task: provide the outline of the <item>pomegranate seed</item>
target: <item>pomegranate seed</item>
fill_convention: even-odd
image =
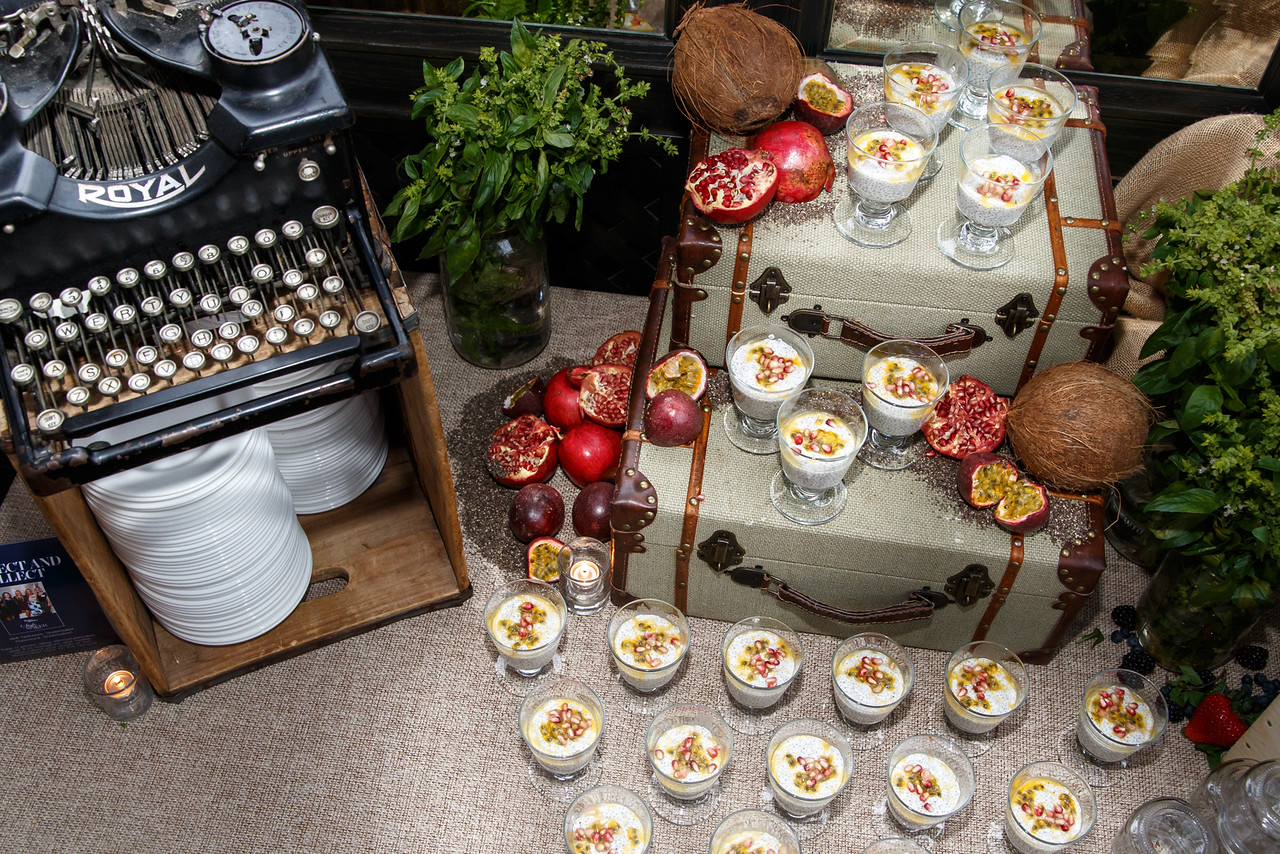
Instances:
[[[924,810],[928,811],[932,811],[932,805],[926,801],[927,802],[924,802],[922,806]]]
[[[531,601],[526,601],[521,604],[521,608],[524,610],[530,610],[535,606]]]
[[[1123,736],[1127,733],[1126,729],[1122,726],[1117,725],[1113,727],[1113,732],[1118,735]]]
[[[1044,813],[1043,807],[1036,805],[1034,812],[1037,817],[1043,816],[1043,811]]]
[[[708,756],[712,758],[716,758],[719,752],[717,747],[709,747],[707,751]]]
[[[1025,803],[1020,806],[1025,813],[1029,813],[1031,811],[1030,804]]]

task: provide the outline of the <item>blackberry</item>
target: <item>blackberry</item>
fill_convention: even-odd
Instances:
[[[1266,648],[1255,645],[1247,645],[1238,649],[1235,654],[1235,660],[1243,669],[1255,671],[1263,670],[1267,665],[1269,657],[1269,652]]]
[[[1216,675],[1212,669],[1202,668],[1195,671],[1200,681],[1200,685],[1206,687],[1214,684],[1217,680]]]
[[[1138,621],[1136,608],[1132,605],[1121,605],[1114,608],[1111,613],[1111,618],[1115,624],[1125,631],[1130,631],[1135,629]]]
[[[1137,672],[1143,675],[1150,675],[1156,667],[1156,662],[1151,655],[1141,650],[1132,650],[1121,658],[1120,667]]]
[[[1186,719],[1185,711],[1183,706],[1177,705],[1179,706],[1168,706],[1168,723],[1178,723]]]

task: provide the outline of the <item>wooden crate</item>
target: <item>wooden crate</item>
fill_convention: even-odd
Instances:
[[[229,646],[201,646],[177,639],[155,621],[133,587],[129,575],[102,532],[78,487],[33,499],[85,577],[120,638],[129,646],[159,695],[174,700],[221,681],[401,618],[464,602],[471,595],[454,490],[434,383],[419,333],[410,333],[418,373],[383,391],[391,451],[379,479],[353,503],[325,513],[300,517],[313,552],[312,584],[341,577],[347,584],[339,591],[301,603],[279,626],[252,640]],[[409,318],[414,310],[397,269],[392,271],[393,292],[402,317]]]

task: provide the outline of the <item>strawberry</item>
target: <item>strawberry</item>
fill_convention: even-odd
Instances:
[[[1206,696],[1196,709],[1189,723],[1183,730],[1184,735],[1191,741],[1201,744],[1208,744],[1224,747],[1230,747],[1245,733],[1246,727],[1239,715],[1232,709],[1229,698],[1221,693],[1214,693]]]

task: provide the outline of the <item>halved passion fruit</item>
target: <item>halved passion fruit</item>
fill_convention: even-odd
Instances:
[[[853,99],[849,92],[845,91],[823,73],[817,72],[806,76],[801,80],[793,106],[796,118],[813,125],[825,136],[843,129],[853,108]]]
[[[1046,488],[1029,480],[1017,480],[1006,492],[996,505],[995,520],[999,525],[1012,533],[1025,535],[1033,533],[1041,528],[1047,523],[1049,515],[1049,497]]]
[[[559,580],[559,554],[564,545],[561,541],[552,537],[539,537],[530,542],[527,549],[527,557],[528,577],[533,580],[543,581],[549,584],[556,584]]]
[[[1020,477],[1020,472],[1012,462],[996,454],[988,452],[980,452],[967,455],[960,464],[957,476],[957,483],[961,496],[974,508],[986,508],[997,504]]]
[[[690,349],[678,349],[660,358],[655,364],[649,374],[646,386],[646,397],[651,400],[661,392],[670,389],[680,390],[696,401],[705,393],[708,373],[706,362],[700,354]]]

